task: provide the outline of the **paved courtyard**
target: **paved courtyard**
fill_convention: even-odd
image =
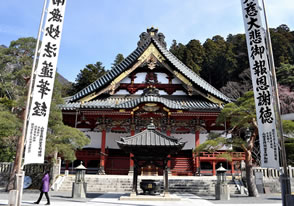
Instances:
[[[123,195],[129,195],[126,193],[106,193],[102,194],[96,193],[91,193],[87,194],[87,199],[83,200],[79,200],[71,198],[71,192],[58,192],[50,192],[51,205],[58,206],[72,206],[95,205],[116,206],[120,205],[125,206],[159,206],[163,205],[170,206],[196,206],[214,206],[212,205],[221,206],[231,205],[246,206],[268,205],[273,206],[282,206],[280,194],[260,195],[261,196],[256,198],[237,195],[231,196],[231,200],[227,201],[219,201],[215,200],[213,196],[198,196],[191,194],[175,194],[182,199],[179,201],[122,201],[118,198]],[[30,205],[32,206],[34,201],[36,201],[40,193],[36,190],[24,191],[22,205],[25,206]],[[8,205],[8,193],[4,192],[0,192],[0,205]],[[44,196],[40,204],[43,205],[47,202]]]

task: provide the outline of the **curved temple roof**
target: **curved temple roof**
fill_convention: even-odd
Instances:
[[[73,96],[69,101],[72,102],[80,99],[102,88],[108,84],[131,66],[136,63],[138,59],[148,47],[152,42],[156,47],[167,60],[182,74],[187,78],[200,87],[212,95],[217,97],[226,102],[230,102],[230,99],[199,76],[189,68],[185,65],[176,57],[169,51],[165,48],[165,43],[162,38],[163,34],[159,33],[158,35],[151,35],[152,32],[157,32],[157,30],[150,28],[148,31],[147,29],[148,33],[144,32],[140,35],[141,39],[138,43],[138,47],[127,57],[123,61],[100,78]]]
[[[121,141],[116,141],[120,148],[122,149],[126,147],[161,147],[159,148],[166,147],[174,147],[178,149],[179,150],[183,148],[186,142],[180,142],[180,139],[168,136],[156,130],[154,125],[152,121],[151,122],[147,127],[147,129],[133,136],[125,137],[121,137]]]

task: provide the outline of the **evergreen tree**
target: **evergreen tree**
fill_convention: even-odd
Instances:
[[[187,66],[192,69],[195,73],[200,74],[200,73],[205,56],[205,52],[204,49],[199,40],[191,40],[186,46],[185,59],[184,61]]]
[[[184,63],[185,58],[186,46],[182,44],[181,43],[177,44],[176,40],[173,40],[173,42],[170,48],[170,52],[173,54],[180,60]]]
[[[252,91],[245,93],[246,94],[235,102],[229,103],[225,105],[219,116],[217,120],[218,123],[222,123],[229,120],[231,128],[229,129],[231,133],[233,133],[234,137],[231,142],[233,146],[241,148],[245,154],[246,176],[247,185],[249,196],[257,196],[258,194],[255,183],[253,173],[253,160],[252,155],[254,144],[258,134],[258,129],[257,125],[255,108],[253,92]],[[250,137],[245,135],[241,136],[239,135],[243,133],[248,129],[252,131]]]
[[[199,74],[201,70],[203,61],[204,61],[205,53],[204,49],[201,44],[199,40],[192,40],[186,45],[181,44],[177,44],[176,40],[173,40],[173,42],[170,48],[170,52],[172,53],[187,66],[191,69],[196,73]]]
[[[277,68],[276,73],[277,79],[279,84],[287,86],[289,86],[291,90],[294,90],[294,65],[286,64],[281,64],[281,66]]]
[[[278,68],[282,63],[287,64],[294,64],[294,37],[292,33],[291,34],[290,29],[287,25],[283,24],[281,25],[275,29],[270,29],[271,39],[275,64]]]
[[[231,77],[237,66],[237,62],[234,54],[232,50],[232,46],[225,41],[223,37],[217,35],[211,39],[207,39],[203,45],[206,54],[202,69],[200,75],[206,80],[215,87],[219,89],[226,84],[226,83]]]
[[[283,130],[285,137],[285,148],[286,152],[287,160],[288,165],[293,165],[294,161],[294,138],[293,140],[294,134],[294,122],[290,120],[283,120]]]
[[[116,55],[114,62],[112,65],[112,67],[115,67],[116,66],[124,60],[124,58],[123,54],[120,53]]]
[[[21,122],[19,118],[16,115],[12,114],[4,104],[0,104],[0,123],[1,127],[0,132],[0,162],[10,162],[14,159],[16,151],[16,143],[18,138],[21,134]]]
[[[106,73],[106,71],[104,65],[103,67],[101,62],[97,62],[94,64],[90,64],[86,65],[86,67],[80,71],[80,72],[77,76],[77,77],[73,86],[73,91],[70,93],[74,94],[78,92],[86,87],[95,81]]]
[[[239,75],[243,72],[249,68],[248,54],[247,49],[246,42],[246,38],[245,34],[239,34],[233,35],[229,34],[226,41],[231,46],[234,58],[236,59],[236,66],[232,72],[229,81],[237,81],[241,80]]]
[[[70,127],[63,124],[61,111],[59,107],[60,104],[64,103],[61,97],[61,84],[56,80],[55,82],[53,96],[51,104],[47,135],[46,148],[46,157],[50,159],[56,160],[58,156],[62,157],[66,160],[75,160],[75,153],[77,149],[82,149],[83,146],[90,143],[90,140],[85,136],[83,132],[75,128]]]

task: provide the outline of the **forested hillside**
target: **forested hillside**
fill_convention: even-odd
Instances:
[[[185,45],[174,40],[169,50],[180,59],[185,64],[197,73],[203,78],[218,89],[225,93],[232,98],[238,98],[246,91],[250,90],[251,86],[250,79],[250,75],[246,43],[245,34],[230,34],[225,38],[218,35],[213,36],[211,39],[209,37],[202,45],[199,40],[194,39],[190,41]],[[287,25],[281,25],[274,29],[270,29],[274,56],[278,80],[279,83],[285,86],[289,86],[293,91],[294,87],[294,31],[291,31]]]

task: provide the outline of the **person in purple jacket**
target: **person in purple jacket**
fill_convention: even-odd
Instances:
[[[50,180],[49,173],[51,172],[47,171],[46,171],[42,179],[42,184],[40,190],[40,195],[37,201],[33,203],[35,204],[39,204],[40,200],[41,201],[43,194],[44,192],[47,200],[47,201],[46,205],[50,205],[50,201],[48,193],[50,186],[49,184]]]

